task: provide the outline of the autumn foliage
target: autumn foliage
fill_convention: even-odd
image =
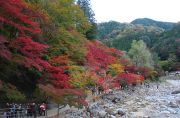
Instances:
[[[136,74],[138,71],[135,66],[130,63],[130,61],[124,58],[125,54],[121,51],[116,49],[107,47],[99,41],[88,41],[83,34],[83,29],[88,30],[89,24],[81,9],[70,0],[66,1],[62,1],[58,4],[47,2],[49,9],[45,9],[41,4],[33,7],[34,4],[28,3],[22,0],[0,0],[0,64],[6,65],[6,68],[1,68],[0,73],[2,76],[6,72],[10,74],[11,70],[18,69],[13,76],[4,77],[1,81],[11,82],[12,84],[11,78],[23,80],[26,82],[30,82],[38,86],[58,102],[63,102],[65,95],[72,102],[73,97],[76,104],[78,100],[84,104],[85,95],[83,93],[87,86],[92,86],[96,85],[100,86],[105,90],[116,88],[121,86],[120,81],[126,79],[128,84],[143,81],[144,77]],[[73,10],[66,8],[67,3],[72,5]],[[143,75],[146,75],[146,69],[140,69]],[[34,74],[39,74],[36,81]],[[66,9],[72,15],[66,13]],[[54,14],[50,14],[52,9]],[[86,23],[86,27],[82,26]],[[57,7],[59,4],[62,7]],[[40,9],[37,11],[34,9]],[[129,73],[125,72],[129,71]]]
[[[120,80],[123,79],[127,81],[128,84],[131,84],[140,82],[144,81],[144,77],[141,75],[139,75],[131,73],[123,73],[117,76],[119,77],[116,79]]]
[[[1,12],[0,21],[1,21],[3,25],[2,24],[1,28],[3,32],[0,39],[2,47],[0,54],[0,56],[10,60],[13,51],[17,53],[13,55],[13,61],[14,61],[28,68],[35,68],[43,74],[42,78],[47,78],[46,82],[47,81],[60,88],[67,88],[68,86],[67,82],[68,80],[68,76],[64,74],[64,72],[63,68],[54,66],[52,65],[41,57],[47,52],[46,49],[50,47],[48,45],[33,41],[31,35],[41,33],[41,30],[38,22],[33,21],[33,16],[31,16],[32,11],[27,7],[26,3],[21,0],[6,0],[8,1],[1,0],[0,3],[1,8],[2,8]],[[11,37],[6,35],[6,32],[15,33],[17,34],[12,38]],[[42,79],[41,79],[42,83],[44,80]],[[9,28],[6,27],[11,27]]]
[[[87,62],[88,66],[89,66],[96,70],[105,69],[109,68],[108,67],[108,65],[115,63],[117,63],[118,59],[114,56],[113,57],[113,53],[115,55],[120,55],[124,54],[120,51],[118,51],[114,49],[113,50],[105,46],[101,43],[97,41],[93,41],[95,42],[88,42],[88,46],[87,44],[88,50],[87,56],[86,59],[87,57]]]
[[[130,85],[134,83],[138,83],[143,81],[144,79],[145,78],[141,75],[136,74],[138,71],[137,67],[123,57],[124,53],[116,49],[112,48],[108,48],[101,43],[97,41],[93,41],[95,42],[89,42],[88,44],[87,63],[88,67],[90,67],[91,71],[93,71],[99,79],[97,79],[96,83],[97,85],[102,87],[105,90],[116,88],[121,88],[122,84],[122,83],[120,82],[125,81]]]
[[[29,9],[27,9],[27,7],[26,3],[21,0],[0,0],[1,13],[0,20],[1,22],[6,24],[17,29],[18,30],[22,33],[25,33],[27,31],[33,33],[40,33],[41,31],[39,27],[38,23],[31,20],[32,18],[32,16],[28,14]],[[3,28],[2,26],[1,28]]]

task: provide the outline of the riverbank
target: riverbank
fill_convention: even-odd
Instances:
[[[78,110],[77,108],[70,108],[72,109],[67,108],[63,110],[62,111],[63,117],[68,118],[90,118],[90,116],[96,118],[179,118],[180,114],[180,93],[177,92],[180,91],[180,80],[163,80],[163,82],[156,84],[158,83],[150,83],[150,87],[147,87],[143,85],[136,86],[136,87],[132,89],[132,88],[125,90],[119,90],[113,91],[113,92],[102,96],[95,102],[89,104],[89,106],[88,110],[86,109],[82,109]],[[175,92],[175,94],[171,93]]]

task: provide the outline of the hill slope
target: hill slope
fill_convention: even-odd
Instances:
[[[168,58],[168,54],[171,53],[173,53],[177,55],[179,59],[180,57],[180,24],[178,24],[174,27],[172,27],[174,28],[170,30],[163,33],[162,34],[158,39],[156,42],[156,43],[153,47],[154,49],[160,53],[166,52],[166,54],[165,55],[161,55],[163,59],[167,59]]]
[[[97,38],[100,39],[104,39],[108,38],[108,34],[110,34],[113,30],[117,30],[121,29],[127,25],[125,23],[121,23],[114,21],[108,21],[110,22],[106,22],[100,23],[98,25],[98,31]]]
[[[111,33],[107,34],[106,35],[106,40],[102,39],[102,41],[106,44],[111,47],[114,47],[118,49],[128,51],[131,45],[133,39],[134,40],[142,40],[149,46],[147,47],[152,47],[152,46],[157,39],[158,36],[163,32],[164,32],[164,29],[158,27],[152,26],[136,25],[130,24],[126,24],[125,26],[120,29],[114,29]]]
[[[131,24],[141,24],[145,26],[155,26],[168,30],[166,29],[171,29],[175,24],[176,23],[166,22],[157,21],[147,18],[138,18],[140,19],[136,19],[131,22]]]

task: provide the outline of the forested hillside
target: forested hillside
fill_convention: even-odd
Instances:
[[[100,39],[105,39],[109,37],[108,35],[111,33],[113,32],[111,31],[118,30],[119,30],[126,26],[126,24],[125,23],[121,23],[114,21],[108,21],[110,22],[99,23],[98,26],[98,31],[97,38]]]
[[[177,24],[170,30],[166,31],[163,33],[161,35],[156,42],[153,47],[152,50],[158,53],[160,58],[162,59],[160,60],[164,60],[161,63],[164,70],[180,70],[180,25],[179,23]]]
[[[97,86],[101,87],[105,91],[111,88],[120,88],[128,84],[132,84],[143,81],[145,78],[154,79],[157,75],[152,66],[149,66],[150,58],[141,57],[148,61],[144,62],[137,60],[133,60],[133,62],[129,59],[123,51],[107,47],[99,41],[95,40],[96,34],[96,23],[93,17],[93,12],[88,2],[88,0],[75,2],[71,0],[0,0],[0,55],[0,102],[7,102],[47,101],[52,100],[58,103],[78,106],[78,103],[85,104],[84,100],[86,95],[86,91],[88,87]],[[143,49],[147,49],[144,43],[140,43]],[[138,64],[133,63],[138,61]]]
[[[130,49],[132,41],[135,40],[142,40],[149,46],[147,47],[152,47],[155,42],[156,41],[158,36],[164,31],[164,29],[157,27],[151,26],[135,25],[131,24],[127,24],[127,25],[119,30],[114,30],[110,33],[108,34],[106,39],[102,39],[102,41],[106,44],[111,47],[114,47],[118,49],[128,51]]]
[[[141,40],[144,41],[151,52],[154,59],[158,65],[162,65],[161,66],[160,68],[166,71],[180,70],[178,69],[180,68],[179,61],[179,46],[180,48],[179,39],[179,23],[175,23],[165,22],[156,21],[149,19],[146,18],[142,19],[137,19],[128,24],[121,23],[115,22],[117,26],[113,28],[111,24],[112,24],[112,21],[104,23],[100,23],[98,26],[98,29],[100,33],[98,35],[103,43],[110,47],[113,47],[117,49],[123,50],[127,52],[131,49],[131,47],[133,40],[137,40],[137,41]],[[103,34],[101,32],[107,32]]]

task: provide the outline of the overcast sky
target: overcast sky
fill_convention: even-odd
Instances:
[[[112,20],[122,22],[130,22],[135,19],[138,18],[150,18],[156,20],[163,21],[176,22],[180,21],[180,0],[91,0],[91,2],[92,8],[95,13],[95,17],[98,23],[99,22],[103,22]]]

